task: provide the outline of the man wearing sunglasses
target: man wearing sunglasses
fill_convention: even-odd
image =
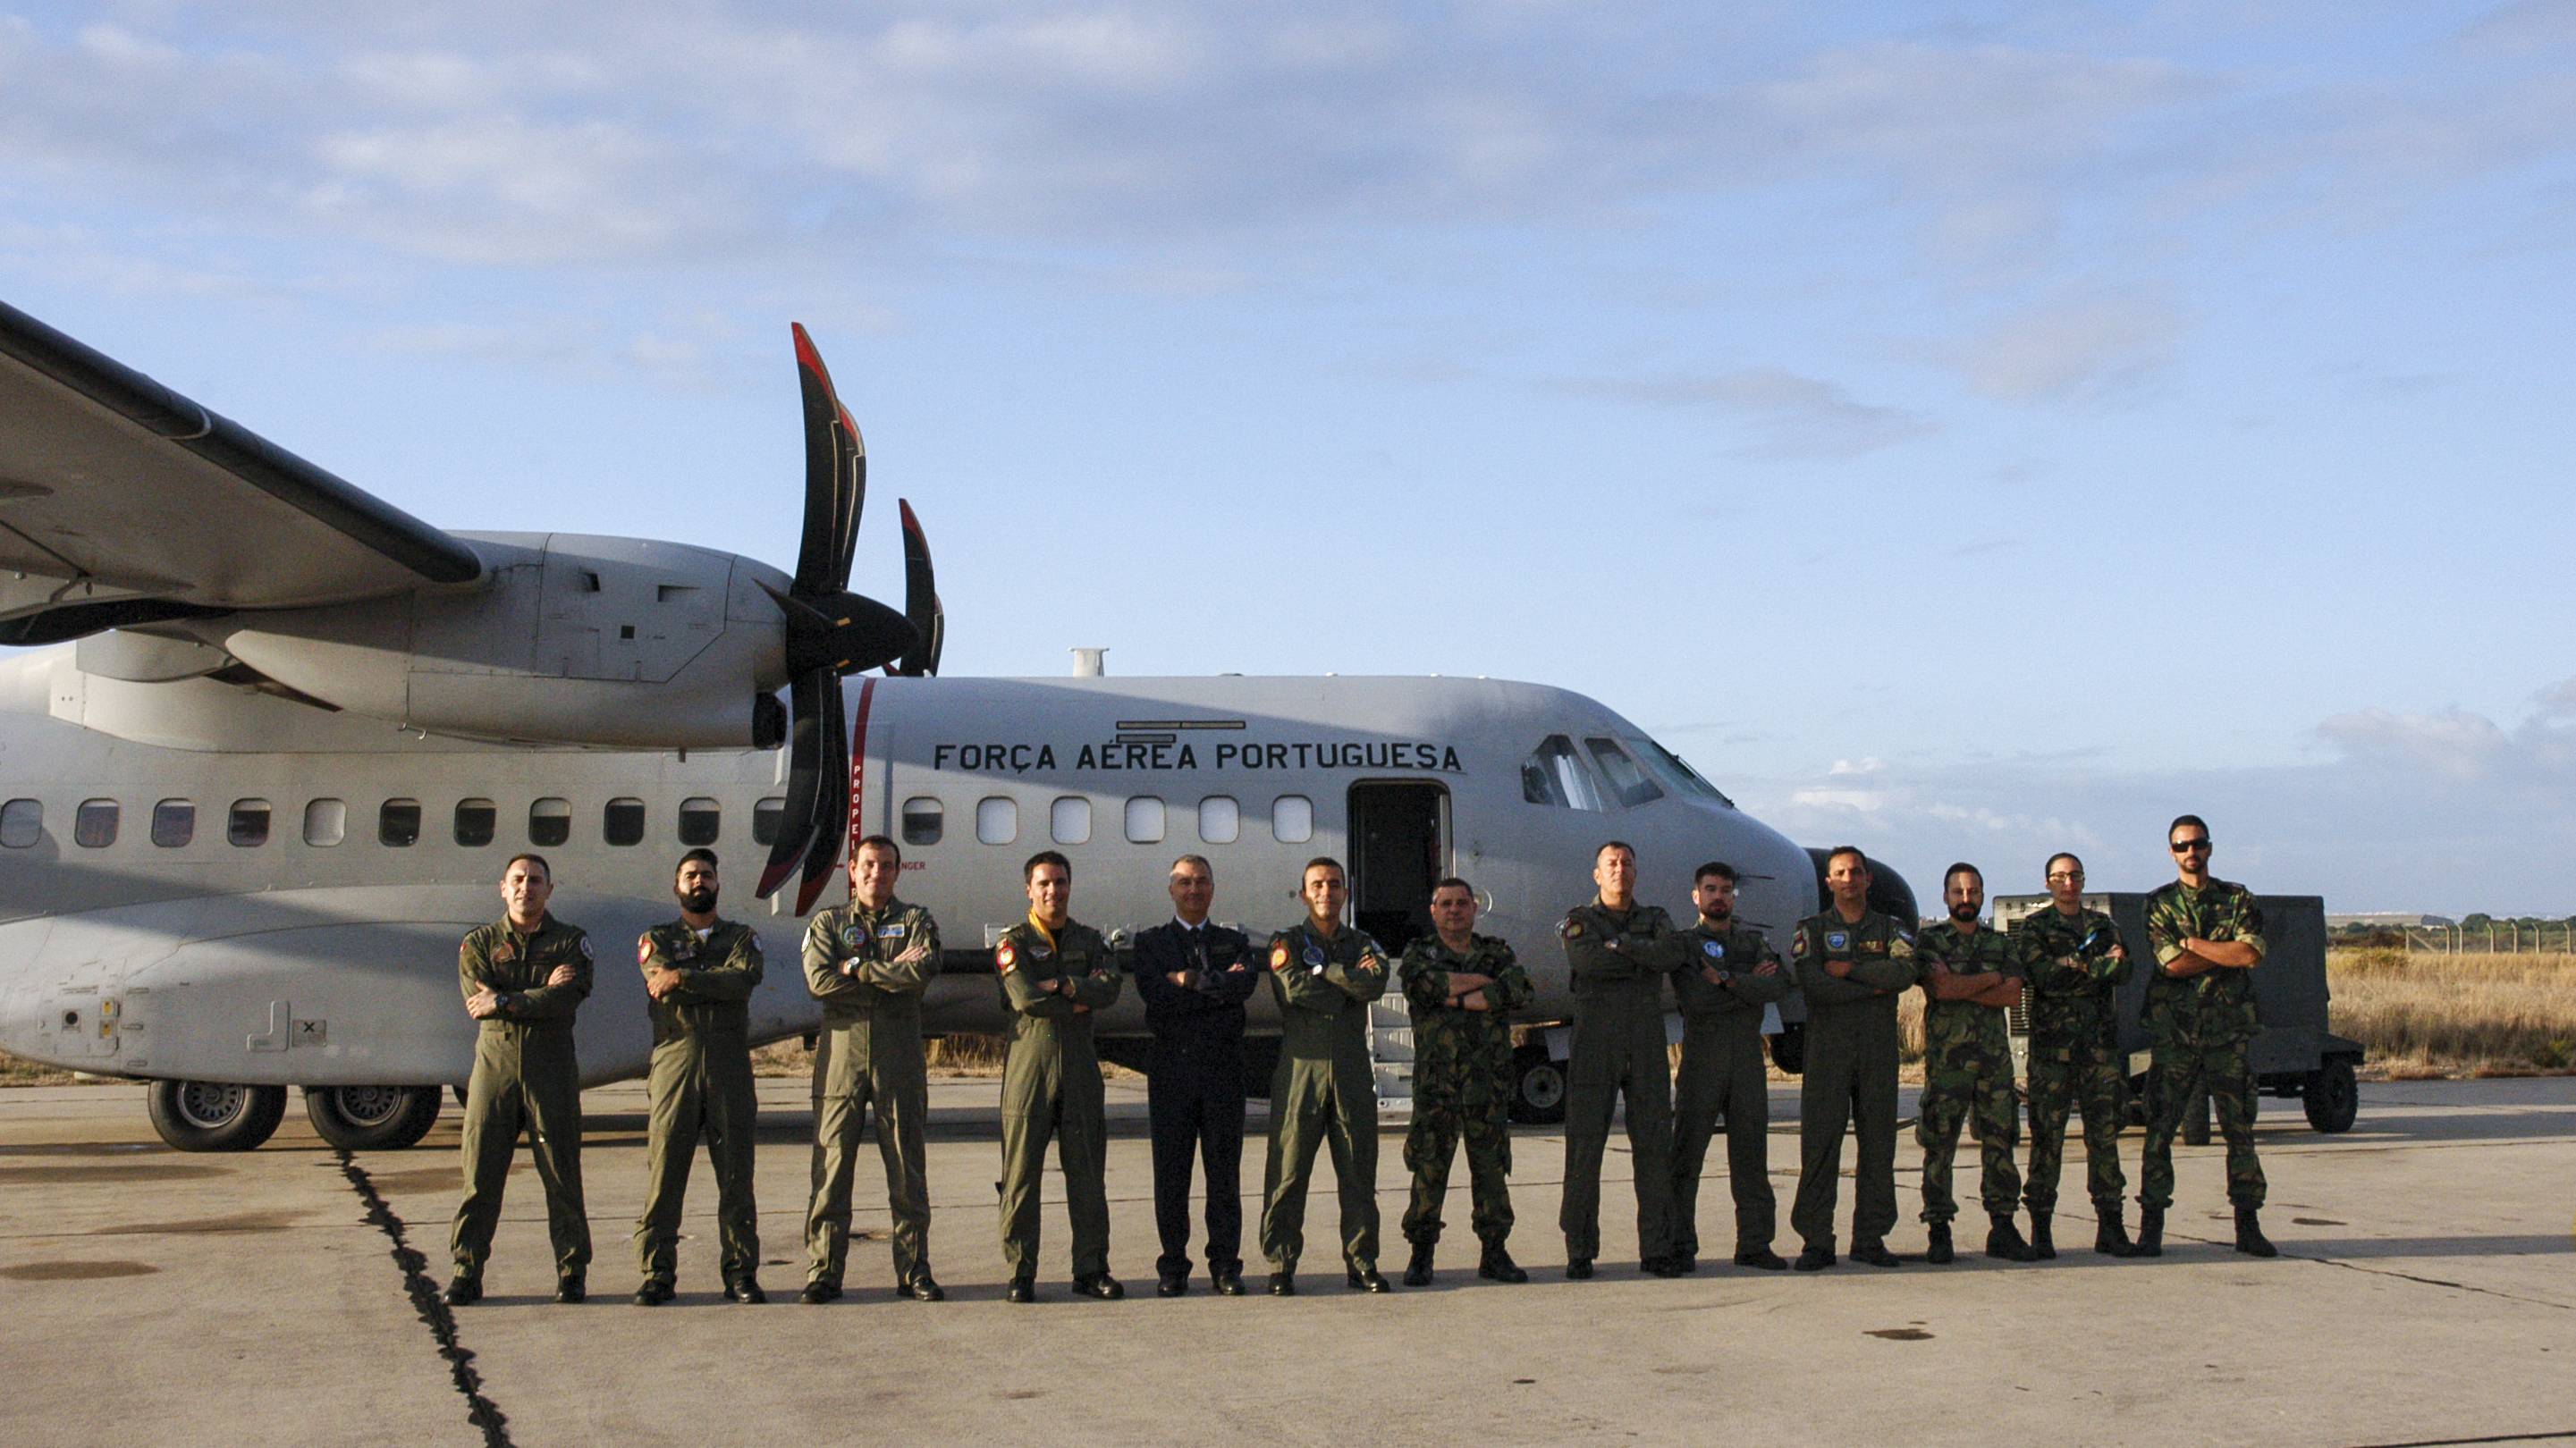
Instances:
[[[2179,878],[2148,896],[2143,915],[2156,966],[2148,985],[2143,1014],[2151,1042],[2154,1111],[2144,1146],[2141,1230],[2136,1255],[2160,1256],[2163,1221],[2175,1190],[2171,1148],[2187,1108],[2200,1090],[2209,1092],[2226,1144],[2228,1194],[2235,1211],[2236,1251],[2261,1258],[2278,1255],[2257,1222],[2267,1188],[2254,1143],[2256,1096],[2249,1051],[2258,1026],[2252,972],[2265,955],[2264,919],[2250,891],[2208,873],[2213,845],[2207,825],[2188,813],[2172,821],[2167,834]]]

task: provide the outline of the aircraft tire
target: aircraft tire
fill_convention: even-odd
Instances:
[[[2302,1093],[2304,1109],[2311,1126],[2320,1133],[2333,1134],[2349,1130],[2357,1117],[2357,1084],[2353,1064],[2348,1058],[2336,1057],[2324,1060],[2317,1070],[2308,1075]]]
[[[302,1090],[307,1114],[317,1133],[330,1145],[346,1150],[399,1150],[411,1147],[425,1136],[440,1114],[442,1091],[436,1086],[401,1087],[307,1087]]]
[[[153,1082],[147,1097],[147,1112],[157,1133],[171,1148],[195,1152],[234,1152],[254,1150],[268,1140],[283,1119],[286,1091],[285,1086],[252,1086],[196,1081],[162,1080]]]
[[[1777,1034],[1769,1038],[1769,1051],[1774,1065],[1783,1072],[1791,1074],[1802,1074],[1804,1062],[1805,1027],[1803,1023],[1789,1023]]]
[[[1563,1064],[1552,1059],[1544,1042],[1533,1041],[1515,1050],[1513,1091],[1507,1116],[1513,1123],[1545,1125],[1563,1123],[1566,1115],[1566,1084]]]

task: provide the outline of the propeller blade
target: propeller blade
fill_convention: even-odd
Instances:
[[[821,358],[801,324],[791,324],[798,367],[807,460],[805,511],[793,592],[806,598],[846,591],[864,499],[866,466],[863,441],[847,409],[840,403]]]
[[[785,663],[792,678],[822,668],[837,674],[864,671],[916,650],[919,639],[907,617],[872,599],[848,592],[813,599],[780,592],[763,584],[763,588],[780,606],[786,625]]]
[[[916,637],[916,643],[888,672],[900,676],[936,675],[945,618],[935,588],[935,571],[926,535],[908,501],[899,499],[906,568],[905,616]]]
[[[795,912],[800,916],[809,913],[816,899],[833,875],[849,830],[850,744],[843,693],[836,676],[827,681],[822,703],[823,772],[813,827],[813,843],[806,853]]]
[[[754,895],[766,899],[788,878],[813,842],[824,761],[822,698],[817,685],[837,695],[837,679],[799,673],[791,681],[790,769],[777,837]]]

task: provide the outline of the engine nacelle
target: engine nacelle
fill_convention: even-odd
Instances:
[[[493,740],[626,747],[774,747],[784,735],[783,713],[771,695],[785,683],[782,614],[760,585],[786,589],[788,576],[748,558],[662,541],[563,534],[462,534],[488,565],[486,583],[470,592],[426,591],[358,604],[209,620],[202,635],[274,682],[346,710],[434,733]]]

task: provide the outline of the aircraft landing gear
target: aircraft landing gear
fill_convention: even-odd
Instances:
[[[197,1152],[232,1152],[253,1150],[268,1140],[283,1118],[287,1088],[278,1085],[256,1086],[212,1082],[163,1080],[152,1082],[147,1100],[148,1114],[159,1136],[174,1149]]]
[[[307,1087],[302,1089],[307,1113],[318,1134],[331,1145],[346,1150],[401,1150],[416,1144],[432,1127],[441,1108],[441,1088],[434,1086],[373,1086]]]
[[[1510,1121],[1528,1124],[1555,1124],[1564,1121],[1566,1088],[1563,1064],[1552,1059],[1544,1042],[1532,1040],[1515,1051],[1513,1065],[1513,1090],[1508,1111]]]

